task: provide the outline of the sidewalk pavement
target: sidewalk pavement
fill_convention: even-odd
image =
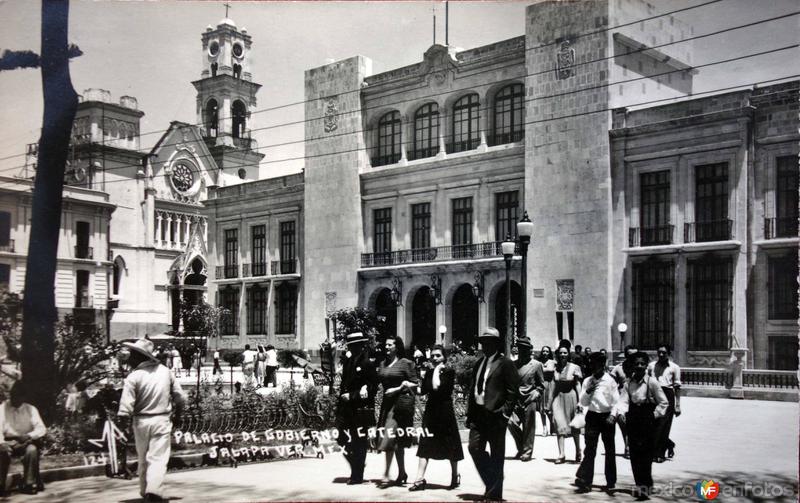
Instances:
[[[683,415],[674,421],[672,438],[677,443],[675,460],[653,465],[657,494],[652,501],[700,501],[693,489],[698,480],[712,479],[721,483],[720,501],[797,501],[798,409],[795,403],[685,397],[682,401]],[[345,484],[349,471],[341,454],[328,455],[323,459],[310,458],[219,468],[170,472],[167,477],[167,495],[174,501],[192,502],[201,501],[226,502],[283,500],[300,501],[478,501],[485,492],[464,444],[465,460],[458,464],[463,481],[460,488],[449,492],[449,462],[431,461],[426,478],[430,484],[427,491],[410,492],[406,489],[415,478],[417,461],[414,448],[407,450],[406,460],[409,482],[406,486],[379,489],[373,482],[351,487]],[[596,460],[595,488],[590,494],[575,494],[572,484],[577,465],[573,463],[556,465],[551,461],[558,455],[554,436],[536,438],[533,461],[526,463],[510,459],[515,453],[513,442],[508,435],[504,496],[509,501],[633,501],[628,488],[633,484],[629,461],[617,455],[618,474],[617,491],[609,496],[598,488],[604,484],[602,446]],[[25,502],[79,501],[84,502],[139,502],[137,481],[93,477],[49,484],[46,491],[35,496],[13,495],[10,500]],[[369,454],[366,477],[378,481],[383,471],[383,454]],[[567,459],[575,459],[572,441],[567,439]],[[617,451],[622,452],[622,437],[617,434]],[[398,473],[393,466],[392,478]]]

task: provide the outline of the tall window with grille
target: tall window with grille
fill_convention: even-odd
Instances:
[[[247,307],[248,323],[248,334],[267,334],[266,314],[267,310],[267,289],[255,284],[248,292],[248,303]]]
[[[293,334],[295,331],[295,326],[297,299],[297,288],[294,284],[288,283],[284,283],[276,288],[276,331],[280,334]]]
[[[726,350],[729,346],[729,337],[732,312],[731,298],[732,278],[732,257],[708,256],[688,261],[688,350]]]
[[[238,275],[238,229],[225,229],[224,234],[224,278],[236,278]]]
[[[496,241],[504,241],[507,236],[516,237],[519,207],[519,195],[518,191],[510,191],[496,194],[496,208],[495,237]]]
[[[459,99],[453,106],[453,130],[452,140],[450,148],[450,152],[460,152],[475,149],[480,143],[480,126],[479,122],[480,114],[480,107],[478,94],[469,94]]]
[[[401,157],[401,121],[399,112],[393,111],[381,117],[378,124],[376,154],[372,161],[372,166],[381,166],[395,163],[399,161]]]
[[[726,240],[731,238],[731,223],[728,217],[728,203],[729,199],[728,168],[727,162],[707,165],[697,166],[695,170],[695,215],[694,232],[689,232],[687,241],[691,242],[693,240],[697,242]]]
[[[373,210],[373,251],[375,255],[375,264],[387,264],[391,263],[392,216],[392,212],[391,208],[382,208]]]
[[[672,227],[670,223],[670,172],[666,170],[657,172],[643,173],[640,177],[640,188],[641,194],[639,240],[636,244],[636,236],[632,236],[634,241],[631,245],[647,246],[668,244],[672,243]]]
[[[666,261],[649,260],[633,264],[633,283],[632,287],[633,301],[634,336],[636,346],[645,349],[654,349],[662,342],[672,344],[674,336],[674,263]]]
[[[220,321],[220,335],[238,335],[238,325],[239,311],[238,307],[239,301],[239,289],[229,286],[221,289],[219,293],[220,299],[220,304],[222,308],[228,311],[227,315],[222,317]]]
[[[796,237],[798,233],[798,160],[797,155],[785,156],[777,158],[776,189],[776,202],[775,206],[776,214],[772,237]]]
[[[295,221],[280,222],[280,264],[281,274],[291,274],[296,272],[296,234]]]
[[[9,289],[10,281],[10,264],[0,264],[0,288]]]
[[[14,251],[12,242],[10,238],[11,232],[11,214],[8,212],[0,211],[0,251]]]
[[[426,203],[413,204],[411,207],[412,219],[412,229],[411,244],[413,250],[430,248],[431,214],[431,204],[426,202]]]
[[[436,156],[439,151],[439,112],[437,104],[431,103],[421,107],[415,112],[414,121],[414,146],[411,157],[413,159],[418,159]]]
[[[494,108],[494,127],[493,144],[497,145],[519,141],[524,138],[524,86],[521,84],[512,84],[503,88],[495,95]]]
[[[796,247],[792,253],[780,256],[768,256],[768,306],[769,320],[796,320],[798,316],[798,263]]]
[[[472,197],[466,197],[462,198],[457,198],[452,200],[452,230],[453,258],[469,258],[472,254],[472,234],[473,214]]]
[[[267,274],[266,253],[266,225],[256,225],[251,228],[251,243],[252,275],[255,276],[263,276]]]
[[[92,250],[89,245],[90,241],[90,223],[83,221],[77,221],[75,229],[76,237],[75,258],[92,259]]]

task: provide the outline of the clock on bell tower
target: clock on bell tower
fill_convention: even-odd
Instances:
[[[204,139],[220,169],[221,179],[230,184],[259,178],[258,162],[265,156],[259,153],[255,140],[251,136],[250,116],[256,105],[256,94],[262,85],[252,82],[251,70],[252,56],[252,38],[244,27],[239,29],[234,21],[226,16],[213,29],[209,24],[202,36],[202,64],[201,79],[193,82],[197,92],[197,115]]]

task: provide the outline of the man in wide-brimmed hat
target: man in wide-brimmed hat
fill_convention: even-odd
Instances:
[[[171,416],[173,412],[179,415],[185,399],[180,385],[167,367],[160,364],[153,354],[153,343],[145,337],[133,343],[124,341],[123,345],[130,350],[129,363],[132,370],[125,380],[118,415],[123,430],[131,417],[138,459],[138,473],[141,496],[147,501],[160,501],[164,498],[162,486],[170,454],[170,444],[172,428]]]
[[[519,378],[517,370],[513,362],[499,351],[503,343],[498,330],[492,327],[487,327],[479,338],[483,356],[473,368],[468,402],[466,421],[470,431],[468,448],[478,472],[486,486],[485,499],[502,500],[504,471],[505,439],[508,420],[514,409],[519,389]],[[491,453],[486,452],[487,442]]]
[[[519,399],[513,415],[509,421],[508,428],[514,439],[517,447],[517,458],[524,462],[531,461],[535,436],[535,418],[537,410],[541,402],[544,385],[543,364],[532,357],[532,342],[526,337],[522,337],[517,340],[516,344],[518,351],[518,359],[514,362],[519,374]]]
[[[368,429],[375,426],[375,398],[378,382],[374,364],[370,361],[367,346],[368,339],[361,331],[346,335],[347,354],[342,368],[342,378],[337,406],[337,425],[339,432],[338,444],[345,448],[345,457],[350,465],[351,472],[348,484],[362,484],[369,439],[365,434]]]

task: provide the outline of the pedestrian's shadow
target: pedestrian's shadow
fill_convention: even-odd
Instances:
[[[483,501],[487,498],[483,495],[481,495],[470,493],[457,494],[458,498],[464,501]]]
[[[133,499],[120,500],[120,502],[118,503],[141,503],[145,501],[143,498],[131,498]],[[172,496],[167,496],[162,499],[162,501],[177,501],[182,500],[182,497]]]

